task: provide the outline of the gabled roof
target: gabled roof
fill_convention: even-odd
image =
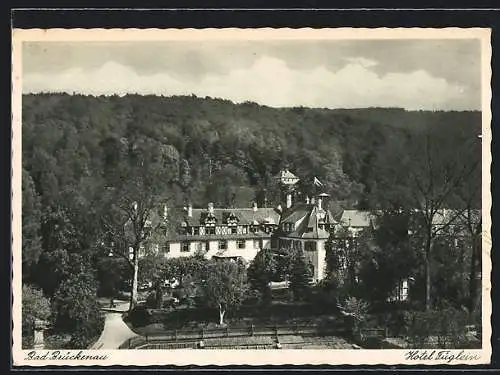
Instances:
[[[373,224],[379,214],[383,213],[380,211],[373,211],[375,212],[356,210],[344,210],[340,217],[340,224],[344,226],[359,227],[367,227]],[[448,223],[457,224],[463,223],[465,219],[461,210],[445,209],[441,209],[433,216],[433,225],[447,225]],[[481,210],[473,210],[471,214],[480,218]],[[418,210],[413,211],[418,213]]]
[[[283,223],[292,223],[294,224],[298,221],[305,217],[313,206],[314,205],[302,203],[304,204],[297,204],[293,206],[289,209],[284,212],[280,222]]]
[[[240,224],[252,225],[253,224],[278,224],[281,215],[273,208],[258,208],[255,210],[252,208],[230,208],[226,209],[218,208],[214,208],[213,214],[218,223],[225,223],[227,218],[233,216],[238,220]],[[203,225],[203,220],[208,213],[207,209],[192,209],[192,217],[188,217],[186,212],[185,214],[185,220],[189,226],[196,226]]]
[[[369,227],[372,223],[373,218],[371,213],[369,211],[349,210],[344,210],[340,218],[340,224],[344,226],[357,227]]]
[[[284,169],[280,171],[276,177],[278,179],[283,183],[288,184],[294,184],[300,180],[298,177],[287,169]]]
[[[312,204],[300,204],[295,206],[294,206],[286,213],[284,218],[280,223],[291,223],[295,224],[299,223],[293,232],[286,234],[285,237],[318,239],[320,238],[325,239],[329,237],[329,233],[327,229],[320,228],[320,224],[334,224],[333,216],[329,210],[319,210],[317,206]]]

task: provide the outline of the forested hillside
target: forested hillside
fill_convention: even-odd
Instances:
[[[330,208],[390,209],[421,207],[433,217],[437,208],[456,206],[469,209],[480,205],[480,148],[481,114],[474,112],[409,112],[398,109],[378,109],[336,110],[297,108],[274,109],[251,103],[236,105],[228,101],[208,98],[136,96],[88,97],[76,95],[46,94],[24,96],[22,110],[23,169],[22,180],[23,338],[33,338],[33,317],[51,318],[53,335],[71,334],[71,348],[84,348],[101,332],[102,324],[96,294],[109,296],[132,285],[131,302],[137,302],[138,254],[141,247],[158,233],[163,237],[177,215],[165,215],[156,231],[151,231],[150,220],[156,208],[162,216],[164,203],[169,207],[180,206],[189,200],[196,206],[206,207],[209,201],[218,206],[250,206],[253,201],[270,206],[279,204],[279,193],[274,176],[287,166],[302,179],[302,189],[309,193],[314,175],[323,182],[323,191],[331,195]],[[142,273],[156,273],[155,262],[141,266]]]
[[[457,147],[476,139],[481,127],[480,112],[412,112],[401,109],[382,109],[378,108],[343,110],[296,108],[277,109],[250,103],[236,105],[229,101],[209,98],[137,96],[92,97],[60,94],[45,94],[23,96],[23,165],[33,180],[35,189],[46,208],[68,186],[84,189],[83,180],[91,186],[105,174],[118,144],[128,144],[139,137],[148,137],[168,147],[178,166],[177,205],[188,199],[196,206],[205,206],[209,200],[219,205],[248,206],[256,197],[260,204],[277,204],[277,191],[272,177],[286,165],[301,178],[316,176],[325,184],[327,191],[341,207],[378,208],[410,187],[409,182],[395,177],[394,170],[405,167],[403,161],[418,162],[419,150],[410,150],[418,133],[425,132],[442,147],[441,157],[454,156]],[[457,155],[466,159],[481,157],[476,150]]]

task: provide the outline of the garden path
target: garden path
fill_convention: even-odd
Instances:
[[[103,349],[118,349],[121,344],[130,338],[137,336],[125,323],[122,318],[122,313],[129,310],[129,302],[120,301],[116,301],[116,306],[113,308],[102,308],[105,313],[105,319],[104,328],[99,338],[94,345],[92,345],[90,349],[94,350]]]

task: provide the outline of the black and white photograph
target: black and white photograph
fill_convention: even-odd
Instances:
[[[445,29],[394,29],[255,30],[57,31],[20,30],[14,37],[13,104],[14,180],[14,238],[14,360],[25,365],[50,364],[220,364],[313,363],[356,364],[383,363],[426,364],[489,363],[490,350],[490,224],[490,50],[488,29]]]

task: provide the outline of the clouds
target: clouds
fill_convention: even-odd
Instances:
[[[307,42],[222,44],[213,42],[184,44],[174,43],[97,45],[37,44],[26,46],[23,80],[23,92],[62,92],[104,95],[132,93],[168,95],[190,95],[218,97],[238,102],[251,101],[275,107],[302,106],[336,108],[373,107],[403,107],[409,109],[476,109],[480,107],[478,87],[479,73],[473,48],[462,45],[440,47],[430,40],[426,51],[424,42],[403,44],[356,42],[314,42]],[[461,73],[455,77],[442,65],[457,66],[455,58],[463,54]]]

